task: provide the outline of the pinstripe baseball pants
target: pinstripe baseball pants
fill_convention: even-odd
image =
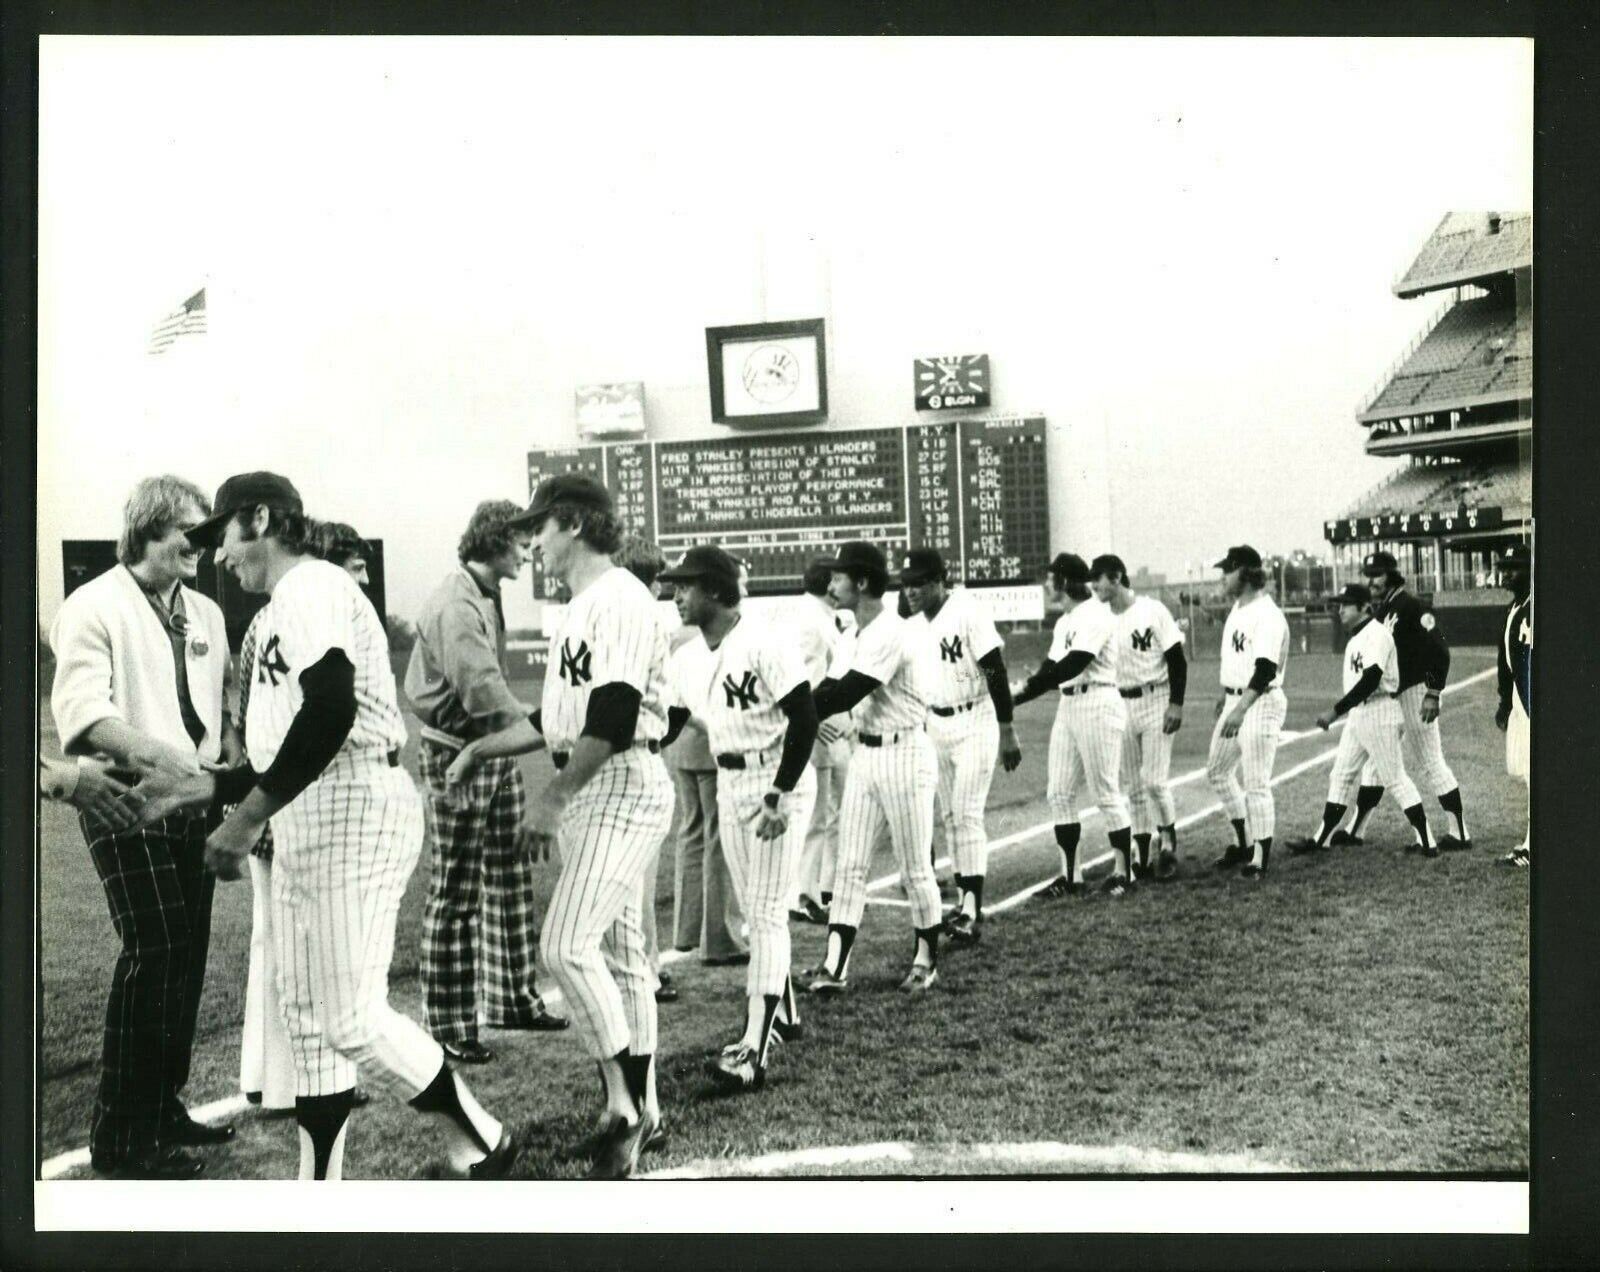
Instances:
[[[399,906],[423,845],[422,803],[406,771],[387,765],[381,753],[344,751],[337,755],[320,777],[272,818],[275,841],[273,897],[280,994],[297,1071],[296,1095],[317,1096],[347,1091],[355,1085],[358,1065],[376,1087],[410,1100],[439,1073],[443,1051],[421,1026],[394,1010],[388,1003],[388,978]]]
[[[818,791],[814,770],[808,766],[785,801],[788,825],[783,835],[775,840],[757,839],[753,830],[777,771],[776,747],[772,761],[742,770],[724,770],[719,776],[718,797],[722,847],[749,930],[750,960],[747,980],[749,996],[782,994],[790,971],[790,937],[787,911],[794,878]]]
[[[526,803],[525,784],[515,757],[489,759],[478,766],[459,795],[446,787],[445,774],[458,752],[424,740],[419,747],[419,773],[424,785],[428,827],[434,843],[429,892],[424,914],[420,964],[429,1033],[442,1042],[456,1043],[476,1038],[480,992],[488,1025],[508,1025],[540,1015],[544,1007],[534,988],[534,968],[538,937],[533,865],[519,848],[518,839]]]
[[[1206,775],[1230,819],[1245,821],[1248,841],[1253,844],[1274,835],[1275,809],[1271,786],[1271,777],[1282,725],[1286,714],[1286,697],[1280,687],[1258,697],[1248,710],[1235,737],[1222,737],[1222,725],[1233,708],[1227,699],[1213,729]]]
[[[1084,788],[1100,809],[1107,832],[1130,827],[1129,802],[1120,787],[1121,752],[1128,719],[1123,700],[1115,688],[1109,685],[1061,697],[1049,743],[1047,798],[1057,824],[1078,824]]]
[[[277,960],[273,927],[271,828],[262,837],[268,847],[264,855],[258,848],[249,859],[252,888],[252,926],[240,1056],[240,1090],[260,1094],[262,1109],[293,1109],[295,1097],[295,1062],[289,1042],[278,992]]]
[[[646,952],[641,920],[642,880],[650,855],[658,851],[672,821],[674,793],[671,780],[659,756],[639,745],[612,756],[571,800],[556,835],[562,869],[549,904],[541,944],[545,966],[563,992],[585,1049],[598,1060],[630,1048],[634,1054],[651,1054],[656,1050],[656,979]]]
[[[867,876],[876,844],[886,828],[900,865],[902,880],[910,903],[914,928],[932,927],[941,919],[940,897],[930,857],[938,767],[931,740],[921,728],[899,732],[897,741],[876,747],[860,744],[850,760],[840,810],[840,828],[834,894],[830,909],[830,923],[859,927],[865,909]]]
[[[107,1004],[99,1087],[91,1119],[91,1151],[114,1160],[158,1146],[162,1121],[185,1115],[178,1093],[187,1082],[199,999],[207,960],[214,879],[202,866],[207,824],[203,818],[175,814],[140,830],[113,835],[82,813],[79,820],[122,947],[114,969]]]
[[[1508,774],[1526,784],[1530,783],[1530,717],[1522,705],[1520,697],[1513,691],[1511,709],[1507,722],[1506,737],[1506,764]]]
[[[1403,715],[1404,727],[1401,737],[1401,755],[1406,772],[1420,789],[1435,797],[1447,793],[1459,784],[1444,757],[1439,721],[1423,724],[1420,713],[1427,690],[1425,683],[1419,682],[1398,693],[1397,699]],[[1381,777],[1370,760],[1362,770],[1361,785],[1381,785]]]
[[[985,875],[988,845],[984,814],[993,777],[999,742],[999,727],[992,701],[984,697],[973,709],[945,718],[930,713],[926,728],[934,745],[938,770],[938,803],[947,842],[954,859],[956,873],[965,876]]]
[[[1369,766],[1403,810],[1420,802],[1420,794],[1403,765],[1401,743],[1404,719],[1401,707],[1393,697],[1380,693],[1370,697],[1351,711],[1339,744],[1328,786],[1328,801],[1348,806],[1354,803],[1358,780],[1365,767]]]
[[[1136,834],[1153,834],[1157,827],[1175,824],[1175,803],[1170,784],[1170,767],[1173,738],[1164,732],[1165,713],[1170,701],[1170,687],[1163,685],[1156,688],[1144,687],[1141,697],[1124,700],[1129,725],[1123,743],[1121,777],[1122,787],[1129,797],[1131,823]]]
[[[816,797],[796,874],[796,884],[791,895],[796,904],[801,895],[807,895],[820,902],[823,893],[832,893],[836,867],[839,814],[846,772],[846,762],[813,768],[816,785]]]

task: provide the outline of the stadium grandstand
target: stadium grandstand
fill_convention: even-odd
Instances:
[[[1366,453],[1408,462],[1324,524],[1340,575],[1357,573],[1364,554],[1380,548],[1394,553],[1419,594],[1431,593],[1437,606],[1491,606],[1504,598],[1494,589],[1493,560],[1510,543],[1530,541],[1532,529],[1532,346],[1531,313],[1532,215],[1452,212],[1446,215],[1391,289],[1398,298],[1438,297],[1421,329],[1360,404],[1355,418],[1366,431]]]

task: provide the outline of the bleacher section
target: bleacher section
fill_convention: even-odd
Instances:
[[[1431,238],[1392,290],[1400,297],[1415,295],[1430,288],[1449,285],[1532,265],[1532,214],[1502,217],[1496,234],[1488,231],[1488,213],[1450,213],[1443,219]]]
[[[1488,296],[1462,301],[1448,311],[1359,416],[1364,420],[1394,418],[1415,413],[1425,405],[1449,405],[1460,401],[1494,395],[1530,396],[1532,392],[1530,319],[1498,298]]]
[[[1341,514],[1341,518],[1378,516],[1387,513],[1452,512],[1462,507],[1498,507],[1508,510],[1531,509],[1531,482],[1529,470],[1511,461],[1492,463],[1458,463],[1442,465],[1415,465],[1404,470],[1363,494]]]

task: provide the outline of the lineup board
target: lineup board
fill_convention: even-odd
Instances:
[[[583,472],[605,483],[627,528],[659,543],[670,561],[696,543],[715,542],[749,564],[752,595],[797,593],[807,564],[853,538],[875,542],[888,554],[892,569],[908,546],[932,546],[943,554],[956,580],[978,585],[1033,581],[1049,557],[1045,422],[1041,417],[951,421],[820,433],[601,444],[529,452],[529,493],[548,475]],[[553,600],[557,588],[535,565],[534,596]]]

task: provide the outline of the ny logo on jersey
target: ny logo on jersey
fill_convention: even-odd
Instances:
[[[940,650],[941,660],[953,663],[959,662],[963,654],[961,637],[957,635],[947,640],[940,638]]]
[[[574,687],[589,682],[592,678],[592,654],[586,643],[580,640],[576,651],[569,649],[570,641],[563,639],[559,668],[560,677]]]
[[[1236,631],[1232,637],[1232,647],[1234,651],[1240,653],[1244,652],[1246,645],[1245,634],[1241,631]]]
[[[1142,631],[1135,631],[1131,633],[1131,641],[1133,648],[1140,651],[1149,652],[1153,645],[1153,628],[1147,628]]]
[[[1363,655],[1358,651],[1353,651],[1349,659],[1351,672],[1359,676],[1364,669],[1365,665]]]
[[[731,674],[724,677],[723,686],[725,691],[728,710],[737,706],[742,711],[746,711],[759,700],[756,691],[756,677],[754,672],[747,670],[742,673],[742,680],[736,685]]]
[[[279,636],[274,632],[258,655],[256,664],[258,684],[270,682],[274,687],[280,683],[280,675],[286,679],[290,670],[279,648]]]

